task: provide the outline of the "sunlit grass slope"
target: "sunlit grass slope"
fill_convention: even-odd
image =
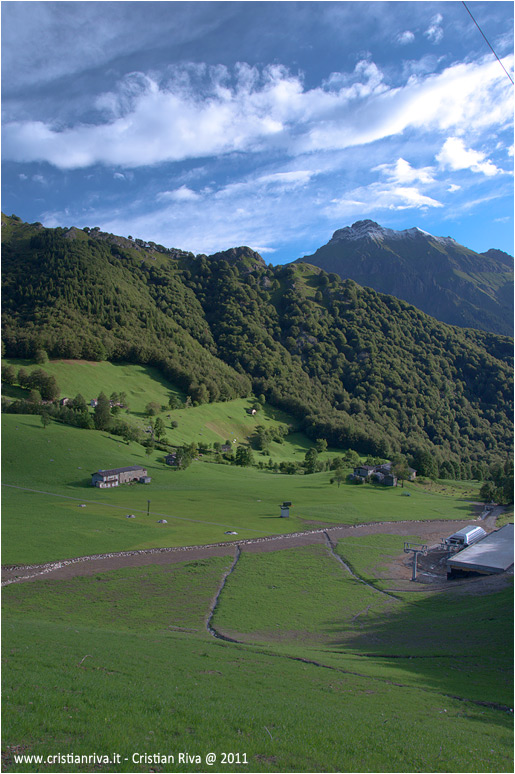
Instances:
[[[11,359],[6,359],[1,362],[13,366],[16,371],[22,366],[28,373],[40,368],[50,375],[55,376],[61,392],[61,397],[73,397],[79,393],[89,402],[103,392],[109,397],[114,392],[125,392],[131,412],[143,413],[147,404],[153,401],[167,406],[171,393],[184,400],[183,394],[163,377],[158,370],[149,366],[130,364],[76,360],[52,360],[42,365],[38,365],[34,361]]]
[[[47,580],[43,583],[13,584],[6,593],[8,609],[20,616],[67,623],[71,626],[94,626],[105,629],[160,632],[176,629],[206,634],[205,619],[211,600],[216,592],[222,575],[230,568],[232,557],[210,557],[205,559],[188,561],[166,566],[150,565],[142,567],[128,567],[106,573],[99,573],[92,577],[78,577],[67,580]]]
[[[260,471],[256,469],[197,462],[184,471],[175,471],[165,464],[162,451],[146,455],[144,448],[135,443],[127,444],[104,433],[77,429],[54,423],[43,429],[37,416],[5,415],[3,419],[3,562],[8,564],[44,561],[94,553],[141,548],[209,543],[233,538],[224,535],[226,530],[237,530],[239,539],[303,530],[322,524],[346,524],[413,519],[462,519],[471,515],[470,504],[459,499],[418,491],[405,498],[401,489],[366,486],[330,485],[331,472],[304,476],[288,476]],[[113,490],[100,490],[90,486],[91,475],[95,470],[136,464],[145,466],[153,481],[148,485],[122,486]],[[290,519],[279,519],[279,504],[285,500],[293,501]],[[168,525],[157,524],[159,518],[167,518]],[[137,519],[126,519],[127,513],[134,513]]]
[[[142,429],[148,425],[145,411],[148,404],[153,403],[162,408],[159,413],[165,424],[167,441],[177,446],[194,442],[211,444],[230,442],[235,450],[238,444],[252,444],[259,424],[270,430],[279,427],[283,429],[296,428],[298,423],[292,416],[266,404],[254,417],[246,412],[254,405],[255,400],[249,398],[171,410],[167,407],[169,399],[173,394],[184,405],[186,397],[180,390],[163,378],[159,371],[153,367],[130,364],[74,360],[52,360],[41,366],[32,361],[11,359],[4,359],[3,363],[13,366],[17,372],[22,367],[28,372],[41,368],[48,374],[55,376],[61,391],[61,397],[72,397],[81,393],[88,403],[102,392],[109,397],[113,392],[126,392],[130,414],[124,411],[119,415],[123,420]],[[301,463],[306,451],[314,444],[302,433],[293,433],[281,443],[271,441],[269,455],[262,455],[256,450],[256,461],[261,459],[268,464],[270,456],[274,462],[295,460]],[[20,398],[27,397],[27,392],[18,387],[5,385],[4,393],[7,397]],[[340,453],[340,451],[322,453],[320,460]]]
[[[386,615],[398,604],[397,600],[376,592],[352,577],[330,554],[324,544],[261,554],[244,552],[226,586],[213,622],[215,627],[232,637],[243,634],[244,638],[251,641],[289,642],[310,645],[323,643],[329,645],[342,634],[342,627],[354,634],[359,631],[362,624],[361,615],[369,616]],[[397,536],[398,550],[402,552],[402,539]]]

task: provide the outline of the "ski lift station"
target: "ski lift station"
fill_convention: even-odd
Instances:
[[[504,572],[514,564],[514,524],[508,524],[500,529],[493,532],[482,538],[477,539],[470,545],[463,541],[463,545],[469,545],[448,559],[447,564],[447,576],[472,572],[484,574],[494,574]]]
[[[476,526],[468,526],[454,533],[444,541],[447,545],[464,547],[469,546],[476,542],[485,538],[487,534],[483,528]]]

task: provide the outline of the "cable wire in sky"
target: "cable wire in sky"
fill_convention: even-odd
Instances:
[[[514,85],[514,81],[504,66],[501,60],[493,48],[488,40],[474,17],[464,1],[462,0],[462,3],[472,19],[479,31],[501,66],[513,85]]]

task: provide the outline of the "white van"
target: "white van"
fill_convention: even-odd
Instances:
[[[450,545],[469,546],[484,538],[487,534],[484,529],[480,527],[470,526],[463,528],[453,534],[449,537],[445,539],[445,543]]]

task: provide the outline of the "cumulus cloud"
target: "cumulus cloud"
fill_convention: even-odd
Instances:
[[[298,140],[298,146],[304,151],[321,149],[332,150],[371,143],[384,138],[399,135],[409,128],[420,128],[427,132],[436,130],[445,131],[452,127],[457,133],[473,130],[479,131],[488,127],[507,125],[513,118],[511,96],[506,89],[498,63],[489,59],[480,63],[455,64],[441,73],[423,77],[412,76],[403,87],[393,88],[362,102],[350,114],[347,106],[340,104],[336,107],[334,113],[307,130]]]
[[[399,158],[395,164],[382,164],[373,168],[373,171],[379,171],[385,174],[391,181],[402,184],[417,182],[424,183],[430,183],[434,182],[433,171],[433,167],[414,168],[404,158]]]
[[[490,160],[486,159],[486,154],[472,149],[467,149],[462,139],[456,137],[452,137],[447,139],[439,153],[437,154],[436,159],[443,168],[447,168],[455,171],[469,168],[472,172],[481,173],[489,177],[503,173]]]
[[[436,14],[432,19],[429,27],[425,30],[424,34],[432,43],[437,44],[442,40],[443,36],[443,29],[441,25],[443,18],[441,14]]]
[[[439,73],[411,75],[402,87],[390,87],[373,61],[362,60],[351,73],[333,73],[326,82],[307,90],[301,78],[278,65],[261,70],[242,63],[231,69],[202,65],[174,66],[160,76],[134,73],[124,79],[115,91],[100,95],[95,106],[103,115],[102,123],[56,126],[39,121],[23,121],[4,124],[3,151],[5,159],[21,162],[45,161],[61,169],[85,168],[97,164],[123,169],[125,177],[132,174],[129,169],[172,161],[235,154],[273,153],[294,159],[289,169],[253,176],[252,186],[291,190],[307,186],[318,172],[309,158],[321,169],[320,158],[329,151],[342,153],[414,129],[451,135],[437,157],[440,167],[469,170],[490,176],[500,171],[481,154],[466,149],[458,135],[509,125],[512,119],[511,98],[497,62],[486,59],[478,62],[453,65]],[[399,192],[391,205],[436,206],[432,200],[415,196],[411,188],[433,182],[433,167],[414,168],[402,157],[394,163],[376,167]],[[158,201],[192,201],[200,195],[183,178],[174,190],[160,192]]]
[[[398,43],[402,45],[406,45],[411,43],[415,40],[415,36],[413,32],[406,30],[398,35],[396,39]]]

